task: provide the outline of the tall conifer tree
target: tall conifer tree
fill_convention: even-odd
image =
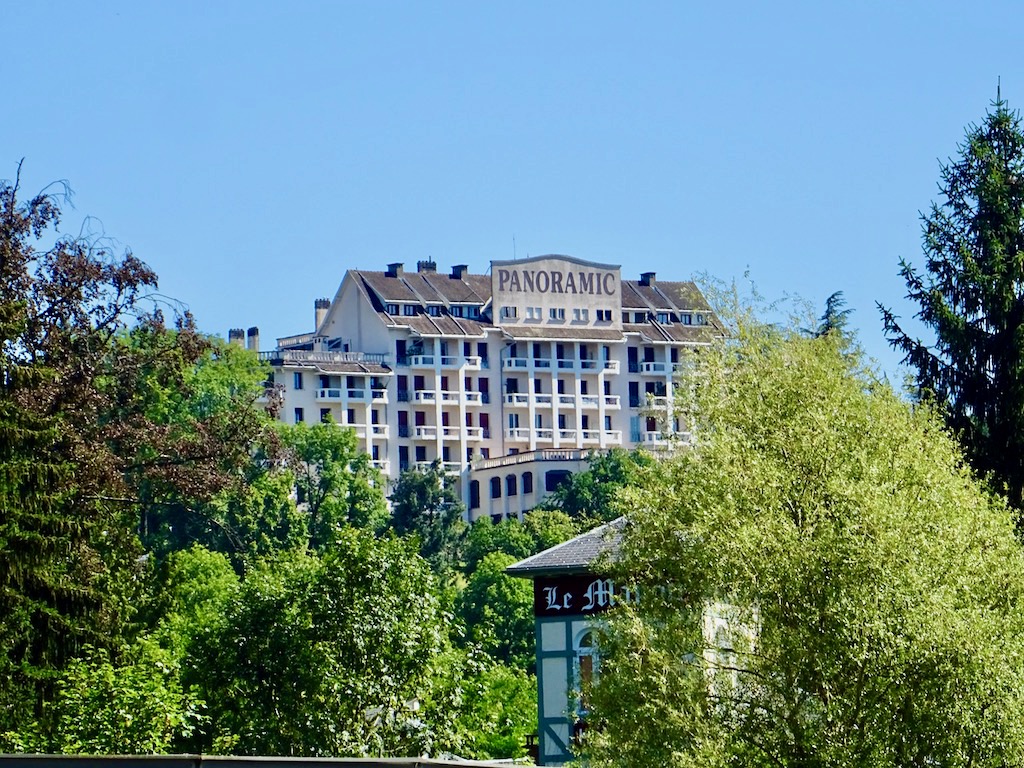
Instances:
[[[879,306],[890,344],[904,354],[904,362],[916,370],[916,382],[922,397],[932,398],[945,409],[947,424],[957,432],[977,472],[990,475],[997,490],[1004,490],[1017,510],[1024,510],[1024,140],[1020,115],[998,96],[980,125],[969,126],[958,158],[941,167],[940,198],[922,218],[926,275],[902,259],[900,272],[908,287],[908,298],[921,307],[915,316],[936,335],[931,346],[910,335],[890,309]]]

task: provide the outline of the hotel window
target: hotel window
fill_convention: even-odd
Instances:
[[[596,318],[598,322],[611,322],[612,318],[612,311],[609,309],[603,310],[599,308],[596,312]]]
[[[496,499],[501,498],[501,481],[500,477],[492,477],[490,481],[490,495],[491,499]]]
[[[515,319],[518,315],[516,307],[508,306],[503,306],[501,312],[501,317],[504,319]]]
[[[394,316],[400,314],[399,305],[395,303],[388,303],[386,306],[386,312],[389,314]]]
[[[565,308],[550,308],[549,313],[549,319],[555,321],[565,321]]]
[[[662,324],[666,324],[670,323],[670,317],[669,313],[665,312],[658,312],[657,315],[657,321]]]
[[[403,314],[406,316],[412,316],[416,314],[417,305],[411,304],[404,304],[403,307]]]
[[[452,305],[449,310],[451,316],[456,317],[463,317],[463,307],[455,305]]]
[[[327,423],[331,421],[330,408],[320,408],[320,419],[321,423]]]
[[[506,477],[506,496],[512,497],[517,495],[517,480],[516,475],[511,474]]]
[[[467,308],[467,317],[474,319],[478,318],[480,314],[480,307],[476,306],[472,306]]]
[[[643,323],[647,322],[648,317],[646,312],[635,312],[634,315],[634,323]]]
[[[430,316],[438,317],[442,315],[441,307],[433,305],[427,307],[427,311]]]
[[[630,317],[629,313],[624,311],[623,313],[622,311],[622,319],[623,323],[629,323],[630,321]]]
[[[293,372],[293,389],[300,390],[303,388],[303,376],[301,372]]]
[[[415,446],[415,457],[417,462],[426,462],[426,446]]]
[[[695,317],[697,325],[706,325],[707,319],[705,315],[701,314],[696,314]]]
[[[585,308],[573,308],[573,318],[574,322],[587,322],[589,319],[589,310]]]
[[[525,472],[522,477],[522,486],[524,495],[529,494],[533,492],[533,476],[531,472]]]
[[[685,325],[692,325],[692,315],[688,313],[682,315],[682,323]]]
[[[299,407],[294,409],[294,423],[300,423],[304,421],[304,413],[303,408]]]

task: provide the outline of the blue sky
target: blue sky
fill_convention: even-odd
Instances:
[[[955,154],[967,124],[982,120],[1000,78],[1011,107],[1024,107],[1023,11],[1018,2],[691,3],[252,2],[0,2],[5,99],[0,129],[0,178],[11,178],[21,157],[26,191],[66,178],[76,194],[64,228],[75,231],[87,214],[158,271],[162,292],[188,304],[204,330],[224,335],[229,327],[259,325],[265,348],[278,336],[311,329],[314,297],[333,295],[346,269],[433,257],[442,269],[459,262],[482,272],[490,260],[557,252],[622,266],[624,277],[649,271],[680,280],[705,271],[727,280],[748,273],[766,297],[797,294],[819,309],[830,292],[844,290],[865,348],[893,373],[898,360],[883,341],[875,300],[911,315],[896,268],[900,256],[921,263],[919,214],[936,196],[939,162]]]

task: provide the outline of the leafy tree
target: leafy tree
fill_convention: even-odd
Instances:
[[[564,512],[556,510],[535,509],[524,515],[523,525],[534,541],[534,553],[538,553],[570,539],[581,533],[581,527]]]
[[[304,551],[282,553],[254,565],[226,609],[223,621],[211,625],[194,643],[186,679],[204,693],[212,725],[202,740],[189,746],[195,751],[227,751],[243,754],[318,755],[421,754],[449,735],[448,724],[420,721],[415,704],[431,694],[434,663],[447,647],[447,634],[433,576],[410,542],[399,538],[377,539],[368,531],[345,526],[323,557]]]
[[[122,649],[120,660],[114,661],[106,650],[87,647],[84,656],[72,661],[61,676],[48,719],[52,731],[40,742],[26,745],[29,750],[73,754],[148,754],[169,752],[177,741],[189,738],[204,722],[203,703],[181,689],[179,677],[179,663],[172,654],[162,649],[151,639],[142,639],[134,647]]]
[[[813,330],[805,331],[811,335],[819,337],[831,334],[847,335],[849,317],[853,312],[852,308],[847,308],[845,299],[842,291],[836,291],[827,298],[824,311],[818,320],[818,324]]]
[[[959,449],[927,408],[913,408],[855,363],[831,334],[814,340],[746,324],[726,343],[702,356],[687,414],[699,438],[694,448],[647,473],[643,486],[629,492],[631,514],[620,554],[621,578],[634,579],[641,597],[639,605],[617,609],[604,641],[587,748],[595,766],[627,765],[1006,766],[1024,761],[1024,559],[1007,506],[977,485],[963,465]]]
[[[880,307],[890,344],[904,354],[904,362],[915,370],[918,392],[942,405],[948,425],[957,432],[975,469],[981,474],[991,474],[996,488],[1005,490],[1013,507],[1024,510],[1024,135],[1019,114],[998,98],[980,126],[969,126],[958,158],[941,167],[941,200],[922,218],[926,275],[902,259],[899,268],[908,288],[908,298],[920,307],[915,317],[935,334],[934,344],[927,344],[907,332],[890,309]]]
[[[189,315],[177,317],[173,331],[148,296],[156,289],[156,275],[131,253],[113,254],[99,241],[55,235],[60,219],[60,200],[46,193],[21,201],[17,182],[0,182],[0,732],[15,732],[42,716],[64,666],[90,647],[115,650],[131,642],[132,621],[144,582],[138,535],[140,508],[182,498],[204,501],[236,481],[239,464],[248,460],[250,443],[264,423],[254,409],[220,408],[173,419],[174,405],[191,404],[197,368],[211,349],[209,340],[197,333]]]
[[[354,432],[330,423],[300,424],[282,426],[282,439],[288,450],[288,463],[294,473],[296,489],[306,512],[310,543],[315,549],[323,549],[341,524],[348,523],[378,531],[387,525],[388,512],[380,475],[373,467],[367,454],[359,450]]]
[[[504,570],[520,558],[500,552],[493,552],[485,556],[470,576],[466,587],[459,597],[458,607],[460,616],[465,623],[468,639],[498,661],[531,673],[534,668],[534,638],[533,589],[530,582],[507,575]]]
[[[617,498],[620,489],[635,485],[639,480],[644,469],[654,464],[654,459],[647,453],[638,449],[629,451],[619,448],[613,448],[605,453],[592,453],[588,459],[588,469],[573,475],[542,501],[538,508],[548,510],[560,510],[579,522],[583,529],[620,517],[623,512]]]
[[[462,737],[459,746],[459,754],[472,759],[487,760],[516,758],[525,756],[526,735],[536,732],[537,724],[537,689],[536,678],[522,670],[486,659],[471,658],[465,666],[469,669],[462,682],[463,691],[462,704],[458,711],[456,726]]]
[[[466,534],[467,526],[463,519],[464,507],[451,480],[443,471],[439,461],[435,461],[431,466],[423,470],[415,468],[405,471],[400,475],[391,495],[392,515],[391,523],[394,530],[401,535],[413,534],[419,537],[422,555],[429,560],[439,573],[450,573],[461,560],[463,542]]]
[[[516,560],[526,558],[536,552],[536,541],[528,529],[515,517],[506,518],[495,524],[490,518],[485,516],[474,522],[467,533],[464,550],[464,569],[467,574],[472,574],[477,568],[479,564],[488,554],[499,552],[512,556]]]

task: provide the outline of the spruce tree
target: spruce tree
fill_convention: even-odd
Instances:
[[[933,400],[943,408],[947,423],[959,436],[977,473],[991,477],[995,489],[1005,493],[1018,511],[1024,510],[1024,139],[1020,114],[998,97],[980,125],[970,125],[956,159],[941,167],[940,198],[922,218],[925,274],[901,259],[900,272],[908,287],[908,298],[920,307],[915,317],[935,334],[930,345],[911,335],[889,308],[879,306],[890,345],[904,354],[903,362],[914,368],[920,397]]]

